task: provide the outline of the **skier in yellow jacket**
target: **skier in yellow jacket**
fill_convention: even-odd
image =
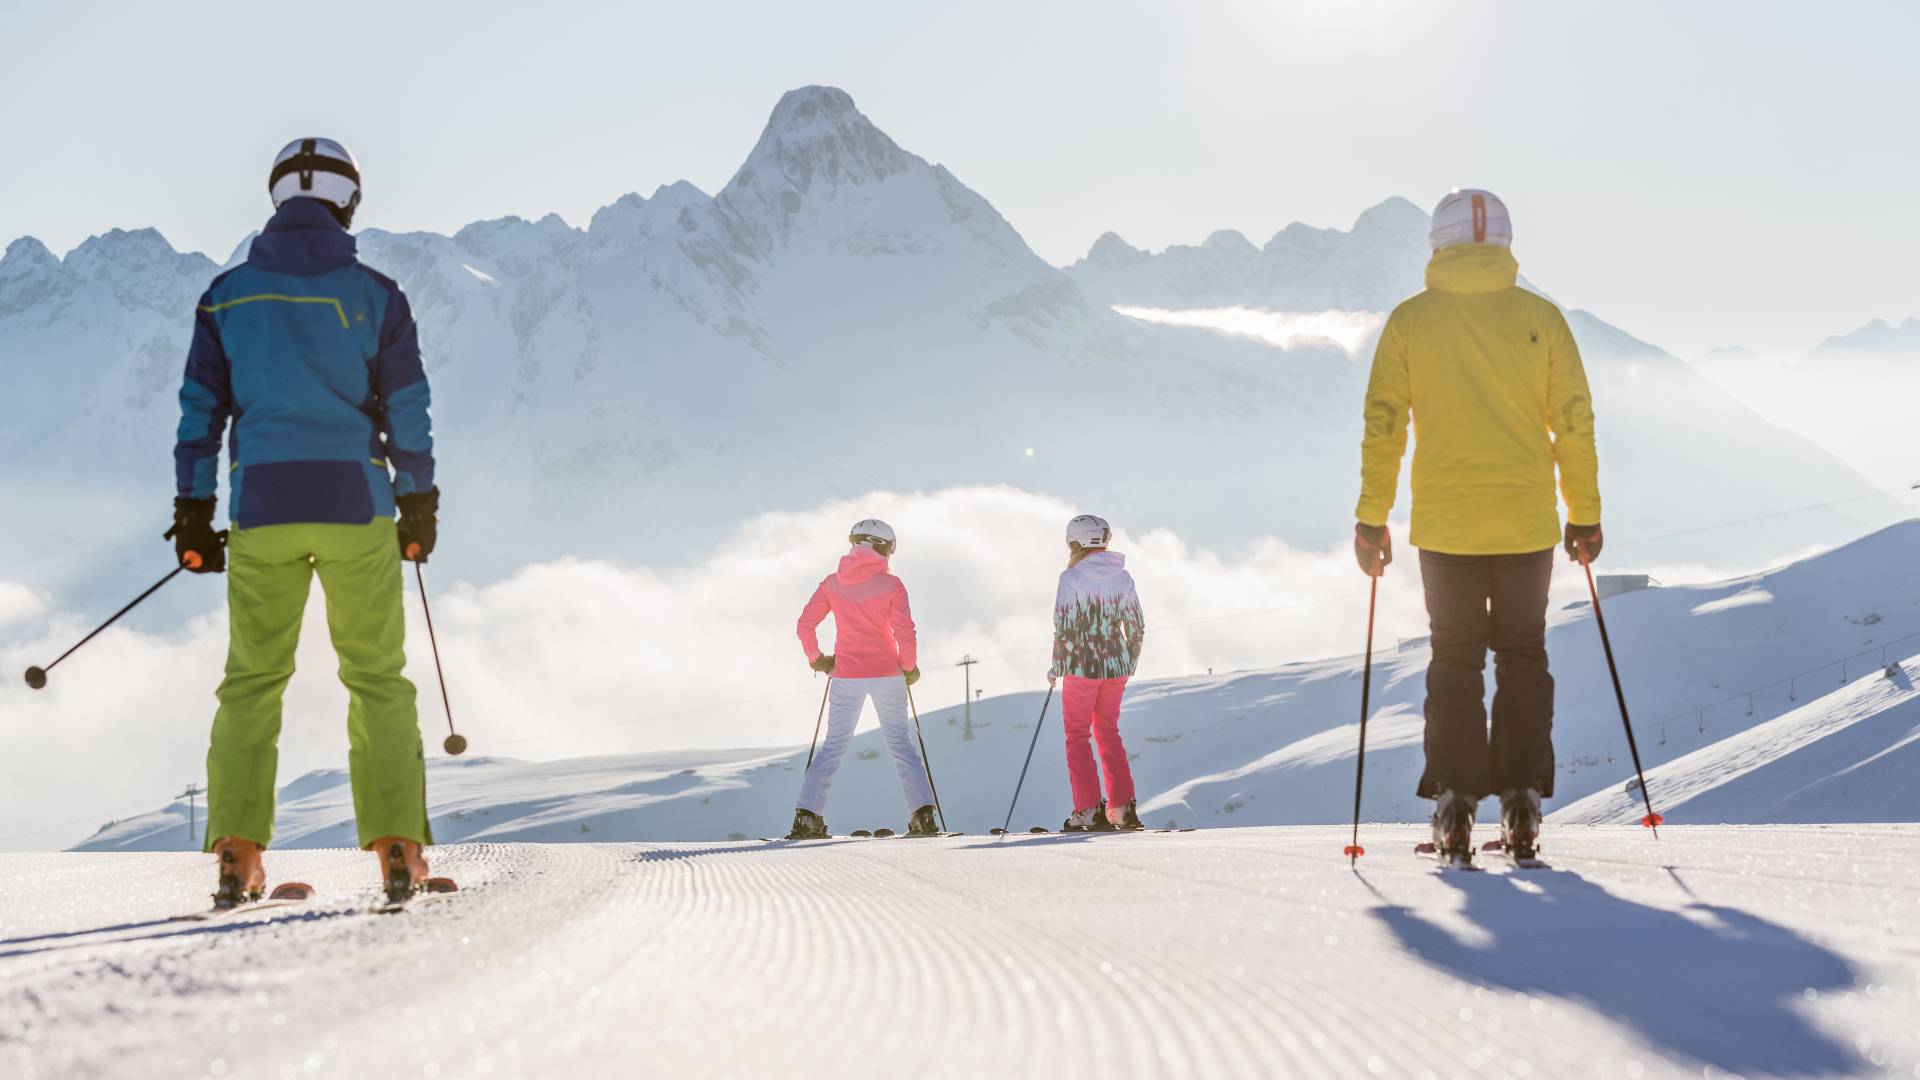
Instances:
[[[1592,402],[1580,355],[1566,321],[1553,303],[1518,286],[1509,212],[1489,191],[1459,190],[1445,197],[1433,213],[1425,290],[1395,308],[1378,343],[1366,397],[1361,496],[1356,510],[1355,551],[1364,572],[1379,576],[1393,559],[1387,520],[1396,498],[1410,415],[1415,433],[1410,541],[1419,551],[1433,641],[1425,708],[1426,765],[1418,794],[1434,800],[1433,842],[1445,856],[1469,856],[1478,802],[1496,792],[1501,798],[1502,840],[1510,854],[1531,858],[1536,847],[1542,798],[1551,796],[1554,772],[1550,734],[1554,692],[1545,646],[1547,595],[1556,545],[1583,562],[1598,557],[1602,538]],[[1497,684],[1489,736],[1483,675],[1488,648],[1494,652]],[[1556,497],[1556,474],[1568,521],[1562,532]]]

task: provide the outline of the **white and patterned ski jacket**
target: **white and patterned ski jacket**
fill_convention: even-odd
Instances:
[[[1125,568],[1125,556],[1108,549],[1087,555],[1060,575],[1055,607],[1055,638],[1051,674],[1057,677],[1070,676],[1099,679],[1130,677],[1136,672],[1144,637],[1144,618],[1133,580]]]

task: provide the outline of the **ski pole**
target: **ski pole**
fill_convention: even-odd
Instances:
[[[1365,853],[1358,840],[1358,830],[1361,813],[1367,723],[1370,713],[1371,666],[1379,576],[1376,572],[1371,578],[1365,657],[1363,668],[1363,683],[1356,774],[1352,842],[1343,850],[1350,860],[1350,867],[1357,866],[1357,858]]]
[[[439,653],[420,561],[415,560],[416,578],[424,611],[437,674],[442,692],[443,705],[447,718],[450,733],[443,743],[443,748],[449,755],[457,756],[463,753],[467,747],[467,740],[455,731],[448,693]]]
[[[930,764],[919,719],[910,686],[908,685],[907,694],[923,762],[923,766],[926,772],[940,824],[940,828],[943,833],[948,831]]]
[[[47,682],[47,673],[165,585],[189,566],[184,563],[171,571],[49,664],[43,666],[31,666],[26,669],[24,676],[26,683],[35,690],[43,689]],[[188,552],[189,557],[197,560],[197,553]]]
[[[1050,683],[1028,752],[1015,789],[1006,820],[1001,831],[1002,836],[1008,834],[1019,795],[1023,786],[1037,741],[1054,692],[1054,685]]]
[[[1575,540],[1581,554],[1580,561],[1585,572],[1598,628],[1638,782],[1647,813],[1640,823],[1652,831],[1654,838],[1658,839],[1658,827],[1664,820],[1653,808],[1647,786],[1617,667],[1605,622],[1590,562],[1586,556],[1584,543]]]
[[[810,745],[806,768],[809,772],[816,748],[831,688],[833,677],[829,674],[826,686],[823,692],[819,713],[816,719],[816,727]]]

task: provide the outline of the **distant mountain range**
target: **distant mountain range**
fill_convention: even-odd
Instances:
[[[1883,319],[1876,319],[1849,333],[1828,338],[1810,355],[1816,356],[1851,353],[1920,356],[1920,318],[1909,317],[1896,328]]]
[[[1345,231],[1291,225],[1258,249],[1234,232],[1151,256],[1109,234],[1065,271],[1044,263],[991,204],[948,171],[897,146],[836,89],[810,86],[784,95],[738,173],[713,196],[683,182],[619,200],[576,229],[555,217],[478,222],[453,234],[361,232],[362,258],[400,280],[415,304],[432,378],[443,484],[443,572],[480,580],[561,553],[667,563],[700,551],[746,515],[868,493],[995,481],[1060,495],[1140,530],[1165,525],[1198,544],[1225,548],[1268,534],[1297,545],[1332,545],[1351,529],[1366,360],[1326,344],[1284,349],[1206,330],[1148,324],[1114,312],[1112,305],[1382,311],[1420,288],[1426,217],[1407,200],[1387,199]],[[7,574],[72,603],[101,607],[164,566],[176,390],[194,302],[218,267],[146,230],[98,235],[59,260],[33,238],[14,240],[0,260],[0,458],[10,505],[30,508],[36,526],[0,535]],[[1647,537],[1858,493],[1870,485],[1832,455],[1761,419],[1664,352],[1577,310],[1570,314],[1595,380],[1610,535]],[[1853,534],[1871,508],[1857,506],[1669,544],[1645,557],[1755,560]]]

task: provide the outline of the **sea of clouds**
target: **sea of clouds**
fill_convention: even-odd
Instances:
[[[526,566],[503,580],[478,586],[426,576],[455,716],[474,753],[532,759],[665,749],[794,745],[807,741],[822,684],[808,669],[794,630],[800,608],[845,551],[849,523],[872,515],[890,520],[901,538],[893,567],[907,585],[920,629],[922,711],[958,704],[964,695],[960,659],[972,655],[974,688],[993,694],[1044,687],[1056,577],[1065,564],[1064,524],[1073,514],[1102,510],[1010,487],[964,487],[925,493],[878,493],[801,512],[762,514],[742,523],[691,564],[664,568],[568,558]],[[0,848],[46,848],[75,843],[112,817],[153,809],[203,776],[203,758],[227,641],[223,606],[160,634],[114,627],[56,670],[46,691],[30,692],[13,672],[46,661],[89,630],[102,613],[55,611],[22,583],[0,584],[0,738]],[[1308,552],[1268,538],[1228,552],[1165,529],[1136,533],[1117,520],[1115,544],[1136,578],[1148,621],[1143,678],[1278,666],[1289,661],[1359,653],[1366,633],[1367,583],[1346,546]],[[279,768],[282,783],[313,768],[345,766],[345,699],[324,627],[324,602],[316,582],[286,704]],[[1391,568],[1380,592],[1377,639],[1383,650],[1426,632],[1415,554],[1409,548]],[[417,685],[428,752],[437,754],[445,723],[420,606],[408,575],[409,673]],[[1650,567],[1666,581],[1705,580],[1725,573],[1708,567]],[[1584,596],[1584,583],[1565,567],[1555,586],[1555,606]],[[216,581],[181,579],[218,595]]]

